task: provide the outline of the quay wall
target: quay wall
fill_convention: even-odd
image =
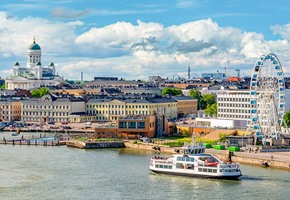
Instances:
[[[270,160],[263,158],[258,155],[255,157],[251,157],[240,155],[236,155],[232,156],[232,158],[233,163],[234,162],[251,165],[262,166],[263,166],[262,163],[266,161],[269,167],[269,168],[273,168],[280,169],[289,170],[290,172],[290,162],[286,162],[275,160]],[[128,148],[132,148],[151,151],[153,152],[171,154],[175,153],[174,149],[182,149],[179,147],[171,147],[159,145],[151,144],[153,143],[139,144],[133,144],[133,143],[129,141],[125,141],[125,146]],[[221,160],[225,161],[227,160],[226,151],[213,151],[211,148],[210,150],[206,149],[206,152],[214,154],[215,156]],[[152,149],[157,146],[161,149],[160,150]]]
[[[232,156],[232,161],[234,162],[251,165],[262,166],[262,167],[265,166],[261,163],[267,163],[269,168],[283,169],[288,170],[290,171],[290,164],[289,162],[285,162],[279,161],[269,160],[261,158],[258,157],[254,158],[238,155],[234,156]],[[227,157],[223,154],[219,154],[215,153],[214,155],[218,157],[219,159],[223,160],[227,160]]]
[[[125,146],[123,141],[106,141],[98,142],[100,141],[94,142],[88,142],[73,140],[69,141],[67,141],[66,144],[67,146],[72,147],[80,148],[85,149],[105,148],[120,148],[125,147]]]

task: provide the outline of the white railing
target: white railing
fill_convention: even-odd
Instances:
[[[173,162],[172,161],[160,160],[155,160],[155,164],[173,164]]]
[[[237,164],[221,164],[220,163],[219,168],[237,168],[240,166]]]

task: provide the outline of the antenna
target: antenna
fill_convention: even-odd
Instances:
[[[237,77],[240,77],[240,69],[235,69],[235,70],[237,73]]]
[[[229,59],[227,62],[227,77],[229,77]]]
[[[225,71],[225,76],[227,79],[227,67],[224,67]]]
[[[190,65],[188,63],[188,80],[190,80]]]

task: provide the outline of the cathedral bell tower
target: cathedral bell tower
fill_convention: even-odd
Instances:
[[[35,42],[35,38],[34,36],[33,43],[30,45],[29,46],[27,52],[27,67],[31,69],[35,68],[35,66],[40,62],[41,64],[41,49],[39,45]]]

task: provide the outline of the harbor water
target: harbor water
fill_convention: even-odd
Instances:
[[[238,181],[217,180],[163,175],[155,175],[149,172],[149,162],[154,153],[131,149],[99,149],[89,150],[69,148],[65,146],[54,147],[48,146],[24,146],[0,145],[0,199],[3,200],[66,199],[170,199],[242,199],[289,199],[290,194],[288,189],[290,181],[290,173],[287,171],[270,169],[252,166],[242,165],[243,177]]]

